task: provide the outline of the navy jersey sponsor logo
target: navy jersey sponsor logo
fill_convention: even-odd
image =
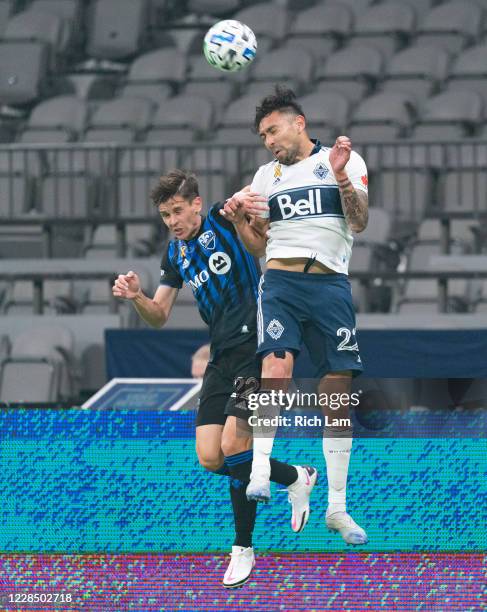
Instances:
[[[343,212],[339,194],[337,187],[318,187],[294,189],[287,192],[283,192],[274,195],[270,198],[269,203],[271,212],[270,217],[270,221],[275,221],[300,218],[311,216],[322,216],[326,215],[339,216],[343,216]]]

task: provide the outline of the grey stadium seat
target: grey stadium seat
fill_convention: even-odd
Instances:
[[[212,104],[209,100],[201,98],[199,99],[187,94],[181,94],[162,103],[154,115],[151,122],[151,128],[189,128],[202,136],[211,130],[213,123],[213,108]]]
[[[30,6],[30,10],[52,13],[62,18],[63,22],[63,29],[61,43],[61,49],[66,50],[73,44],[79,42],[82,36],[82,29],[79,24],[82,24],[82,4],[80,0],[34,0]]]
[[[72,219],[89,217],[95,212],[98,195],[98,183],[95,177],[87,175],[74,173],[66,175],[59,174],[46,176],[43,180],[40,192],[40,212],[47,217]]]
[[[202,81],[189,81],[186,86],[183,93],[198,98],[204,98],[211,101],[215,110],[216,117],[222,113],[234,96],[235,90],[234,84],[229,82],[223,81],[206,82]]]
[[[244,83],[249,79],[252,72],[253,64],[241,71],[232,73],[227,73],[213,67],[208,63],[203,55],[200,52],[199,54],[188,57],[189,74],[188,79],[188,83],[195,82],[213,82],[222,81],[229,84],[233,84],[234,88],[238,83]]]
[[[149,13],[149,8],[147,0],[96,0],[89,30],[87,51],[93,58],[113,60],[126,58],[134,55],[142,48],[147,32]]]
[[[239,0],[190,0],[188,6],[190,12],[202,15],[210,15],[214,16],[225,15],[238,9],[240,3]]]
[[[476,4],[463,2],[459,0],[453,0],[435,6],[424,18],[418,28],[419,35],[417,41],[421,43],[435,41],[451,52],[456,53],[469,44],[473,43],[479,34],[482,21],[482,9]]]
[[[340,44],[351,34],[353,22],[353,14],[351,9],[344,4],[332,2],[328,4],[320,4],[307,10],[299,12],[291,25],[289,35],[291,41],[298,43],[310,51],[316,60],[324,60]]]
[[[105,102],[99,105],[90,119],[89,126],[92,129],[97,129],[101,130],[106,129],[110,130],[115,128],[128,129],[138,132],[146,129],[150,123],[151,117],[154,111],[154,106],[151,101],[143,98],[134,98],[124,97]]]
[[[309,84],[313,71],[313,57],[307,50],[298,45],[290,43],[277,49],[269,52],[257,59],[251,75],[252,80],[257,81],[266,81],[270,83],[280,81],[285,82],[294,90],[298,93]]]
[[[483,42],[482,44],[466,49],[458,55],[451,68],[447,84],[448,90],[461,89],[466,89],[478,92],[482,97],[485,105],[487,102],[487,82],[485,77],[487,62],[487,43]]]
[[[352,140],[360,141],[365,139],[377,142],[382,140],[393,139],[404,134],[411,124],[415,115],[415,108],[410,96],[404,93],[396,92],[383,92],[374,95],[362,101],[355,110],[353,114],[350,132]],[[366,130],[358,131],[362,128],[369,128],[370,132],[367,135]]]
[[[85,102],[73,96],[58,96],[44,101],[37,105],[31,112],[27,125],[27,130],[32,133],[39,130],[41,139],[43,132],[50,131],[56,131],[71,137],[66,140],[75,140],[84,131],[86,124],[88,112],[87,106]]]
[[[131,65],[127,78],[127,84],[162,84],[173,83],[178,85],[184,82],[186,73],[186,60],[183,54],[178,49],[169,47],[160,49],[146,53],[138,57]]]
[[[289,14],[286,8],[275,4],[264,3],[245,8],[235,14],[233,18],[249,26],[254,32],[257,38],[258,42],[266,38],[275,43],[284,39],[287,33],[289,24]]]
[[[370,46],[356,44],[333,53],[322,66],[318,66],[316,77],[324,83],[320,83],[319,90],[329,91],[334,90],[342,92],[353,102],[358,102],[375,84],[381,78],[383,69],[383,58],[381,52]]]
[[[150,253],[154,239],[155,227],[155,223],[141,224],[132,224],[128,223],[125,227],[126,231],[126,240],[128,248],[127,256],[131,257],[146,256]],[[84,252],[86,257],[97,257],[98,253],[102,251],[104,252],[111,251],[111,257],[116,259],[117,253],[117,234],[115,226],[113,225],[99,225],[94,232],[90,242]],[[139,216],[145,212],[139,210]],[[151,213],[155,213],[153,207]]]
[[[9,314],[33,314],[33,284],[29,281],[14,281],[5,301],[5,312]],[[72,285],[72,281],[44,281],[43,286],[44,312],[53,314],[62,311],[63,299],[72,300],[73,296]]]
[[[442,93],[427,100],[421,114],[420,125],[430,128],[432,138],[436,133],[439,140],[446,140],[451,137],[455,137],[455,130],[463,130],[464,135],[470,135],[484,119],[483,102],[481,95],[474,91],[460,90]],[[416,135],[419,127],[415,127]]]
[[[392,222],[390,214],[385,210],[377,208],[373,206],[374,207],[369,207],[369,215],[368,224],[365,230],[359,234],[355,236],[356,243],[379,244],[386,244],[390,238]]]
[[[38,99],[42,92],[42,85],[47,74],[48,66],[48,53],[47,46],[42,43],[0,43],[0,99],[3,104],[22,104],[31,103]]]
[[[373,4],[374,0],[333,0],[339,4],[343,4],[349,7],[354,13],[355,19],[362,13],[372,4]]]
[[[375,206],[386,209],[396,220],[413,221],[418,221],[422,219],[425,211],[432,201],[432,178],[430,172],[422,170],[385,170],[375,173],[370,183],[369,192],[369,199]]]
[[[10,0],[0,0],[0,40],[3,36],[3,34],[11,12],[11,4]]]
[[[120,90],[119,95],[121,97],[132,97],[145,98],[151,101],[156,105],[158,105],[163,101],[168,99],[172,94],[172,90],[169,84],[163,83],[159,84],[159,83],[154,84],[150,83],[129,83]]]
[[[414,45],[399,52],[390,59],[385,71],[385,79],[381,84],[381,89],[385,91],[401,91],[415,96],[420,104],[435,91],[446,76],[451,62],[449,53],[441,47],[430,45]]]
[[[48,44],[55,53],[62,51],[63,33],[63,21],[61,17],[50,12],[31,10],[26,10],[11,17],[8,22],[4,34],[4,40],[9,41],[34,41]]]
[[[416,20],[414,11],[407,3],[401,4],[394,2],[385,2],[371,6],[366,9],[357,16],[354,27],[353,42],[370,43],[379,48],[387,54],[391,54],[409,40],[414,30]]]
[[[20,401],[55,401],[69,398],[74,393],[76,387],[73,373],[73,357],[74,341],[72,333],[66,328],[59,326],[38,326],[25,330],[13,340],[10,361],[5,364],[2,370],[1,388],[2,400],[11,402]],[[29,380],[29,385],[25,385],[25,380]]]
[[[440,183],[440,193],[439,200],[443,210],[450,212],[460,212],[473,213],[477,211],[484,213],[487,211],[487,177],[485,172],[473,171],[463,171],[448,171],[442,177]]]
[[[349,120],[351,106],[348,100],[344,95],[336,91],[314,93],[304,96],[300,99],[300,103],[305,113],[306,119],[307,131],[312,136],[316,133],[324,145],[334,139],[339,132],[344,132]]]

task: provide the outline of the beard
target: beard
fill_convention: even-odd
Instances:
[[[298,146],[294,146],[284,151],[284,155],[283,155],[278,158],[279,162],[285,165],[291,165],[295,163],[298,159],[299,148]]]

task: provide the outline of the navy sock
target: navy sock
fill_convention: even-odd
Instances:
[[[246,488],[249,481],[243,481],[232,477],[230,481],[230,494],[232,503],[234,518],[236,535],[234,543],[235,546],[241,546],[246,548],[252,546],[252,536],[255,524],[257,502],[248,500],[246,496]]]
[[[230,472],[228,468],[228,465],[224,462],[221,467],[217,470],[212,473],[225,476],[230,476]]]
[[[252,465],[253,453],[252,449],[246,451],[225,457],[225,462],[232,477],[244,481],[249,481]],[[271,471],[270,480],[287,487],[292,484],[297,480],[298,476],[297,469],[293,466],[270,458]]]

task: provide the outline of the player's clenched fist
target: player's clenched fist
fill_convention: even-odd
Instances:
[[[134,299],[140,291],[140,283],[138,275],[134,271],[129,271],[126,275],[120,274],[115,281],[112,290],[113,296],[129,299]]]
[[[329,156],[329,161],[333,171],[335,174],[343,171],[350,158],[352,147],[351,140],[346,136],[339,136],[336,140],[334,145],[331,150]]]

